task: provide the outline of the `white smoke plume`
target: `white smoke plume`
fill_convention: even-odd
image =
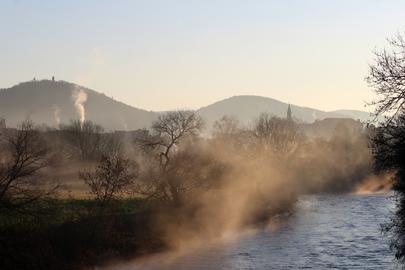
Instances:
[[[318,118],[315,111],[314,112],[313,110],[312,117],[314,121],[318,119]]]
[[[87,94],[81,88],[80,90],[76,89],[72,92],[72,100],[73,98],[75,108],[79,115],[80,119],[81,126],[82,126],[85,120],[85,109],[84,104],[87,100]]]
[[[60,118],[60,114],[61,110],[58,106],[54,105],[52,107],[53,109],[53,113],[56,127],[59,128],[60,126],[60,122],[61,122]]]

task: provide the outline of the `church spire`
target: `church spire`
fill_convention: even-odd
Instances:
[[[288,104],[287,115],[287,119],[288,121],[292,121],[292,113],[290,104]]]

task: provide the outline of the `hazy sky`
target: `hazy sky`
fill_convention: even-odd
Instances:
[[[78,83],[106,94],[131,105],[149,110],[163,110],[181,108],[196,108],[233,95],[250,94],[272,97],[287,102],[327,110],[342,108],[363,109],[364,102],[371,99],[371,93],[364,80],[373,57],[372,50],[385,47],[385,38],[405,30],[405,1],[359,0],[338,1],[314,0],[245,1],[237,0],[222,1],[218,0],[104,1],[22,1],[0,0],[0,88],[10,87],[18,82],[52,77]]]

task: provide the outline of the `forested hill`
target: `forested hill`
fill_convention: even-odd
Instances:
[[[80,92],[86,96],[86,100],[83,104],[86,120],[91,120],[101,125],[108,130],[129,130],[148,127],[155,118],[157,113],[140,109],[130,106],[99,93],[93,90],[71,83],[63,81],[43,80],[39,81],[32,81],[21,83],[10,88],[0,90],[0,116],[6,119],[8,126],[13,126],[28,118],[37,123],[46,124],[52,126],[56,126],[58,121],[62,123],[67,123],[72,119],[81,119],[76,105],[75,107],[75,97]]]

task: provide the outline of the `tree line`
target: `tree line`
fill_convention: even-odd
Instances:
[[[265,224],[271,217],[291,212],[299,194],[321,192],[352,192],[372,171],[372,154],[368,141],[375,132],[373,127],[364,128],[360,122],[351,128],[342,125],[330,139],[306,137],[296,122],[262,113],[248,126],[242,126],[235,117],[225,116],[215,122],[210,133],[204,133],[205,123],[194,111],[180,110],[163,113],[155,120],[149,129],[126,132],[107,132],[100,126],[90,121],[73,121],[57,129],[36,126],[28,120],[16,129],[2,131],[0,142],[1,159],[0,164],[0,253],[4,255],[1,263],[5,269],[12,269],[16,260],[23,264],[18,268],[23,269],[34,263],[40,268],[70,269],[96,265],[117,256],[129,256],[178,246],[194,241],[203,241],[219,237],[225,232],[256,224]],[[75,171],[69,177],[78,179],[86,191],[84,198],[73,190],[67,194],[64,181],[57,181],[66,171]],[[49,260],[43,263],[44,254]]]
[[[395,252],[397,258],[402,264],[405,260],[405,145],[405,42],[402,34],[399,34],[392,38],[388,39],[388,47],[383,50],[374,52],[374,61],[370,66],[369,74],[366,79],[370,86],[374,91],[377,97],[370,105],[374,107],[376,117],[383,116],[385,120],[380,123],[372,140],[372,151],[377,172],[384,173],[389,172],[393,174],[392,179],[396,200],[396,209],[391,221],[385,224],[384,228],[391,241],[391,247]]]

